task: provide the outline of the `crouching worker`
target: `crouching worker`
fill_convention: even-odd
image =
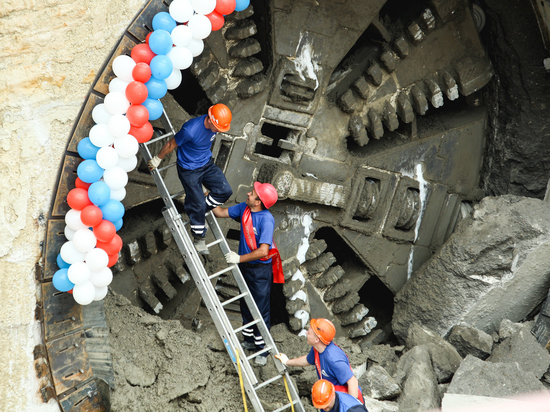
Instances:
[[[319,409],[323,412],[368,412],[367,408],[355,398],[348,394],[335,391],[334,385],[326,379],[320,379],[312,386],[312,402],[315,408]]]
[[[271,282],[284,283],[284,277],[279,253],[273,241],[275,222],[273,215],[267,210],[276,203],[278,196],[276,189],[271,184],[255,182],[253,190],[247,194],[247,201],[228,208],[213,208],[214,215],[219,218],[231,218],[241,223],[240,239],[238,253],[232,252],[225,255],[226,261],[231,264],[238,264],[247,285],[269,331],[271,324],[270,306]],[[266,344],[256,325],[242,330],[244,340],[243,347],[248,350],[262,350]],[[240,307],[244,326],[254,320],[244,300],[240,299]],[[267,363],[267,353],[258,356],[254,359],[256,364],[263,366]]]
[[[175,136],[164,145],[159,153],[148,162],[149,169],[153,170],[158,167],[164,157],[170,153],[177,147],[177,168],[179,178],[185,191],[184,209],[189,218],[195,246],[198,252],[205,255],[209,254],[205,241],[206,228],[205,223],[205,213],[214,208],[223,204],[232,195],[232,190],[226,178],[220,168],[213,163],[211,147],[217,133],[229,131],[232,118],[231,110],[225,104],[217,104],[210,107],[207,115],[194,118],[186,122]],[[203,191],[202,184],[208,189],[209,193],[205,198]]]
[[[357,399],[362,403],[364,403],[361,389],[355,376],[351,368],[348,357],[342,349],[331,341],[335,338],[335,328],[332,322],[327,319],[321,318],[310,320],[310,325],[306,335],[307,343],[312,347],[309,353],[298,358],[290,359],[283,353],[274,356],[285,365],[290,366],[303,367],[311,365],[315,365],[319,379],[325,379],[331,382],[334,386],[337,392],[347,393]]]

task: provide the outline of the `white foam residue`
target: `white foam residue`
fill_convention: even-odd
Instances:
[[[307,302],[307,294],[302,290],[298,290],[294,295],[290,297],[290,300],[295,301],[293,300],[299,299],[305,302]]]
[[[307,311],[303,310],[298,310],[294,315],[294,316],[302,321],[302,329],[304,329],[309,319],[309,314]]]
[[[305,283],[305,278],[302,272],[298,269],[292,277],[291,280],[293,281],[300,280],[301,284],[302,282],[302,287]]]
[[[319,86],[319,81],[316,72],[319,71],[319,67],[317,63],[313,59],[313,49],[312,44],[308,43],[304,45],[300,48],[303,37],[302,33],[301,36],[298,47],[296,52],[296,56],[293,60],[295,64],[295,67],[300,76],[305,82],[306,76],[310,79],[314,79],[316,82],[315,91]],[[297,50],[300,49],[300,52]]]
[[[311,227],[313,223],[313,220],[310,214],[304,214],[300,220],[304,228],[304,236],[297,252],[296,257],[301,265],[306,260],[305,256],[309,247],[309,236],[311,232]]]
[[[413,266],[414,244],[418,238],[418,234],[419,228],[422,222],[427,202],[427,182],[423,176],[423,172],[422,163],[418,163],[415,168],[416,173],[414,177],[419,183],[419,194],[421,205],[421,210],[415,225],[415,234],[413,244],[411,248],[408,261],[407,274],[407,279],[410,279],[413,270]]]

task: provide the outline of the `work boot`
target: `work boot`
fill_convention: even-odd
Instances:
[[[253,342],[243,341],[242,345],[245,350],[247,350],[252,351],[256,349],[256,345]]]
[[[194,239],[193,243],[198,253],[204,255],[209,255],[210,253],[205,243],[205,238],[203,237],[194,237]]]

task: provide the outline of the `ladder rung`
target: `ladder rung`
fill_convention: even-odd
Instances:
[[[147,146],[155,142],[163,139],[174,134],[171,132],[169,132],[161,136],[144,143],[145,146]]]
[[[236,296],[223,302],[221,302],[221,305],[224,306],[239,299],[248,295],[248,293],[243,293],[241,294]]]
[[[168,165],[157,169],[159,173],[172,167],[176,165],[178,163],[174,162],[169,164]]]
[[[280,412],[287,409],[291,408],[292,405],[295,405],[299,402],[296,400],[291,403],[289,403],[280,408],[277,409],[272,412]]]
[[[253,321],[236,329],[234,329],[234,332],[237,333],[243,330],[244,329],[248,328],[260,322],[260,319],[257,319]]]
[[[246,358],[249,360],[253,359],[262,354],[267,353],[273,348],[271,347],[267,346],[269,347],[265,347],[261,350],[255,353],[248,357]]]
[[[262,387],[266,386],[275,381],[279,379],[285,375],[278,375],[274,377],[255,386],[255,390],[261,389]]]
[[[183,190],[173,195],[171,195],[169,196],[173,199],[182,195],[185,193],[185,190]]]
[[[221,242],[222,242],[223,239],[218,239],[213,242],[206,245],[207,248],[211,248],[210,247],[215,245]]]
[[[219,271],[208,277],[208,279],[212,279],[216,277],[233,269],[234,265],[233,265],[229,267],[220,271]]]

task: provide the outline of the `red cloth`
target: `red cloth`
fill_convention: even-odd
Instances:
[[[259,260],[265,261],[271,259],[272,259],[273,278],[273,283],[285,283],[282,265],[282,261],[278,249],[273,239],[273,244],[269,251],[268,255]],[[243,228],[245,241],[251,251],[257,249],[256,239],[254,233],[251,212],[250,208],[247,206],[244,211],[241,220]]]

